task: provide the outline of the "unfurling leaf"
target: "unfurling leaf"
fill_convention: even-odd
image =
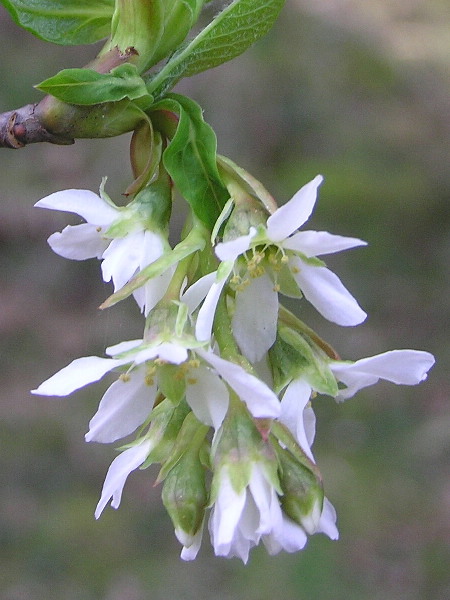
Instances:
[[[276,20],[285,0],[235,0],[214,18],[211,23],[206,27],[189,43],[172,57],[162,70],[148,81],[149,91],[156,96],[161,96],[183,77],[189,77],[198,73],[217,66],[234,58],[242,53],[255,42],[269,31]]]
[[[104,74],[88,69],[66,69],[47,79],[36,86],[37,89],[49,94],[66,103],[80,105],[91,105],[109,102],[115,102],[127,98],[131,100],[141,99],[140,107],[144,109],[151,105],[152,98],[148,93],[145,85],[135,65],[125,63],[115,68],[109,73]]]
[[[93,43],[106,37],[110,34],[110,24],[114,9],[114,0],[0,0],[10,14],[15,23],[22,27],[43,40],[62,45],[80,45]]]

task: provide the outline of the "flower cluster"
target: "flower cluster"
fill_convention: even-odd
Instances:
[[[101,187],[99,196],[87,190],[65,190],[38,201],[37,207],[74,212],[85,218],[86,223],[68,227],[48,239],[53,250],[64,257],[77,260],[100,258],[103,279],[115,285],[109,305],[132,294],[146,318],[142,339],[124,341],[106,349],[106,357],[90,356],[77,359],[38,386],[34,394],[65,396],[113,372],[116,380],[106,389],[86,434],[86,442],[111,443],[126,439],[109,468],[95,513],[97,519],[109,502],[117,509],[126,480],[132,471],[160,464],[156,481],[162,485],[162,500],[174,524],[184,560],[194,559],[200,549],[206,521],[216,556],[238,557],[247,562],[250,549],[262,542],[270,554],[299,551],[306,545],[308,535],[323,533],[333,540],[338,538],[335,509],[324,493],[323,482],[312,451],[315,432],[314,402],[318,393],[342,401],[382,378],[396,384],[414,385],[424,380],[435,359],[429,353],[415,350],[396,350],[354,361],[341,361],[328,344],[280,303],[280,295],[307,300],[327,319],[341,326],[358,326],[367,316],[340,280],[319,257],[366,244],[361,240],[318,231],[299,230],[312,214],[322,176],[317,176],[280,208],[269,206],[256,187],[250,190],[243,184],[242,173],[229,168],[226,180],[230,200],[211,233],[193,215],[191,232],[174,248],[170,247],[167,235],[172,185],[162,176],[142,189],[126,207],[116,207]]]

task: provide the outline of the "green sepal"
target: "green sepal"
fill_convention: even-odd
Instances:
[[[277,210],[277,205],[273,197],[263,185],[263,184],[242,168],[225,156],[218,155],[217,158],[218,167],[224,181],[228,180],[235,181],[241,185],[245,191],[259,199],[269,213],[272,214]]]
[[[192,41],[175,53],[161,71],[149,79],[148,83],[149,89],[156,97],[160,97],[168,90],[172,88],[179,79],[191,76],[224,63],[239,55],[270,30],[284,4],[284,0],[235,0],[219,13]]]
[[[274,381],[275,392],[279,393],[293,379],[302,377],[310,384],[314,391],[334,397],[338,394],[338,387],[336,379],[329,367],[329,360],[325,353],[308,337],[283,324],[279,324],[277,338],[269,353]]]
[[[109,102],[117,102],[126,98],[134,101],[139,100],[138,105],[144,111],[151,106],[153,99],[147,90],[143,80],[140,76],[136,66],[130,63],[126,63],[114,68],[108,73],[99,73],[91,69],[65,69],[35,86],[39,90],[51,95],[64,103],[89,106]]]
[[[163,463],[168,459],[172,452],[180,429],[186,416],[191,411],[188,405],[184,400],[175,405],[170,399],[163,399],[153,410],[150,416],[150,427],[146,437],[153,441],[153,447],[146,460],[141,467],[142,470],[155,463]]]
[[[193,452],[198,453],[202,445],[206,444],[205,438],[210,428],[197,420],[193,412],[189,412],[186,416],[180,428],[174,445],[170,455],[164,463],[161,468],[156,481],[159,483],[165,479],[173,468],[176,466],[185,454]]]
[[[8,11],[15,23],[43,40],[62,45],[81,45],[93,43],[108,36],[110,32],[110,25],[114,9],[115,0],[0,0],[3,5]]]
[[[163,155],[164,165],[180,192],[190,205],[195,215],[211,230],[229,197],[228,193],[220,177],[217,166],[216,155],[217,142],[215,134],[211,127],[204,121],[200,106],[192,100],[180,95],[171,94],[167,97],[153,106],[152,110],[178,114],[178,122],[175,133]]]

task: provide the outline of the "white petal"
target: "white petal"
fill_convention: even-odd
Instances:
[[[143,344],[143,339],[137,339],[135,340],[130,340],[121,342],[112,346],[106,347],[105,353],[110,356],[114,356],[126,352]],[[131,358],[130,361],[131,363]]]
[[[100,500],[95,511],[95,518],[98,519],[109,500],[112,498],[111,506],[117,509],[120,503],[124,485],[129,474],[143,463],[147,457],[151,449],[151,442],[146,440],[126,450],[114,459],[108,470],[103,487]]]
[[[87,442],[94,441],[104,443],[109,443],[126,436],[131,433],[146,420],[152,409],[156,393],[156,384],[148,385],[145,380],[145,367],[141,367],[131,371],[126,381],[119,379],[108,388],[101,401],[97,412],[91,420],[89,424],[90,429],[85,438]]]
[[[44,382],[36,389],[31,391],[34,394],[49,396],[65,396],[70,394],[74,391],[88,384],[99,380],[108,372],[117,367],[129,363],[130,359],[112,359],[93,356],[79,358],[73,361]]]
[[[227,555],[243,510],[245,505],[246,497],[245,491],[238,495],[233,488],[231,482],[227,473],[222,473],[221,478],[218,496],[211,515],[210,522],[210,530],[213,544],[216,555]]]
[[[157,357],[173,364],[180,364],[188,359],[188,353],[185,347],[174,343],[164,342],[158,345],[143,349],[135,355],[134,360],[135,364],[140,364],[148,360],[151,360]]]
[[[364,321],[367,315],[360,307],[356,300],[344,286],[338,277],[326,267],[310,265],[301,260],[299,257],[291,257],[290,262],[291,268],[293,265],[296,271],[292,273],[296,281],[305,297],[324,317],[333,322],[343,326],[354,326],[359,324]]]
[[[211,338],[214,319],[218,301],[233,265],[231,262],[227,265],[223,263],[226,267],[219,272],[216,272],[216,281],[212,284],[198,313],[196,323],[195,330],[196,338],[200,341],[207,341]]]
[[[323,176],[319,175],[305,185],[293,196],[291,200],[276,210],[274,214],[270,216],[267,222],[267,230],[269,239],[275,242],[283,240],[300,227],[308,220],[314,208],[317,198],[317,189],[323,180]]]
[[[37,207],[75,213],[83,217],[89,223],[105,227],[109,226],[114,220],[118,218],[120,211],[109,204],[92,191],[76,189],[70,189],[57,192],[43,198],[34,205]]]
[[[299,445],[309,458],[314,462],[315,461],[311,451],[309,439],[314,438],[310,429],[309,436],[307,436],[304,418],[305,408],[309,401],[311,396],[311,387],[307,382],[301,379],[296,379],[289,384],[285,392],[281,401],[281,413],[279,419],[283,424],[285,424],[294,436]],[[310,419],[309,425],[315,424],[315,418],[312,424]]]
[[[301,252],[308,257],[318,256],[326,254],[334,253],[356,247],[367,245],[367,242],[355,238],[336,235],[320,231],[302,231],[295,234],[283,242],[283,248]]]
[[[200,549],[203,535],[204,521],[201,526],[194,536],[189,536],[183,532],[179,530],[174,530],[178,540],[183,544],[183,548],[180,555],[181,559],[186,561],[190,561],[195,559]]]
[[[316,533],[323,533],[333,540],[337,540],[339,538],[339,534],[338,530],[336,526],[336,512],[334,507],[329,500],[325,497],[324,499],[322,512]]]
[[[133,292],[133,295],[139,307],[146,317],[150,311],[151,311],[162,298],[166,292],[175,271],[175,265],[172,265],[164,272],[148,281],[144,285]]]
[[[282,513],[282,522],[280,527],[273,530],[270,534],[263,537],[263,541],[269,554],[273,555],[283,550],[289,553],[297,552],[305,547],[307,540],[307,536],[303,528],[292,520]]]
[[[74,226],[66,226],[61,232],[57,232],[51,235],[47,240],[52,250],[57,254],[65,258],[76,260],[83,260],[96,257],[100,258],[108,246],[110,241],[101,237],[95,225],[85,223]]]
[[[189,382],[186,388],[186,399],[193,411],[196,417],[203,423],[213,427],[217,431],[222,423],[228,408],[229,400],[229,396],[227,388],[218,376],[205,367],[201,366],[197,369],[190,372],[190,376],[195,376],[195,382]]]
[[[251,227],[248,234],[226,242],[218,243],[215,247],[215,252],[218,258],[222,261],[235,261],[237,257],[249,249],[251,240],[256,234],[256,228]]]
[[[161,234],[148,230],[143,230],[141,237],[140,248],[141,254],[139,262],[139,268],[142,269],[157,260],[164,252],[164,240]]]
[[[121,289],[134,275],[139,268],[143,243],[144,239],[143,231],[133,233],[125,235],[125,237],[112,240],[103,256],[102,269],[103,279],[106,283],[112,279],[114,284],[114,291]]]
[[[399,385],[415,385],[426,379],[429,369],[434,365],[435,359],[430,353],[416,350],[395,350],[359,360],[353,363],[343,362],[330,362],[330,368],[337,378],[349,388],[341,391],[339,397],[344,398],[350,397],[359,390],[375,383],[381,378]]]
[[[274,290],[274,286],[269,276],[266,274],[251,280],[250,284],[236,294],[235,310],[232,321],[233,334],[242,352],[251,363],[259,362],[275,341],[277,329],[278,315],[278,293]]]
[[[225,360],[211,353],[200,349],[196,349],[197,354],[214,367],[230,386],[246,404],[253,416],[257,418],[275,418],[279,416],[280,412],[280,404],[277,397],[271,389],[264,383],[252,375],[248,373],[240,366]]]
[[[251,476],[248,487],[252,494],[255,503],[259,511],[259,523],[255,531],[258,536],[269,533],[272,529],[280,527],[282,522],[282,515],[280,506],[276,492],[272,485],[266,478],[262,470],[256,463],[253,467]]]
[[[182,296],[181,300],[189,307],[189,313],[192,313],[200,304],[207,295],[208,292],[214,284],[216,277],[216,272],[212,272],[202,277],[189,287]]]

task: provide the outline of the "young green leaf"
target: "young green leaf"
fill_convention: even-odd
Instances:
[[[114,0],[0,0],[10,14],[15,23],[43,40],[62,45],[80,45],[93,43],[106,37],[110,34],[110,24],[114,9]]]
[[[65,69],[34,87],[66,103],[78,105],[91,105],[109,102],[116,102],[125,98],[132,100],[144,98],[147,102],[140,107],[145,108],[151,105],[152,98],[148,93],[145,85],[137,70],[136,66],[127,63],[114,68],[110,73],[102,74],[90,69]]]
[[[260,38],[267,33],[274,23],[284,3],[284,0],[235,0],[214,18],[211,23],[206,27],[189,43],[175,54],[158,74],[149,79],[148,84],[149,91],[154,95],[159,97],[172,87],[181,77],[189,77],[203,71],[217,66],[239,55]]]
[[[221,180],[217,167],[216,149],[217,145],[215,133],[212,129],[203,119],[201,108],[194,101],[179,95],[171,94],[155,106],[155,110],[165,110],[179,115],[178,126],[170,144],[165,151],[163,157],[165,167],[183,196],[188,201],[197,217],[211,229],[220,214],[229,195]]]

